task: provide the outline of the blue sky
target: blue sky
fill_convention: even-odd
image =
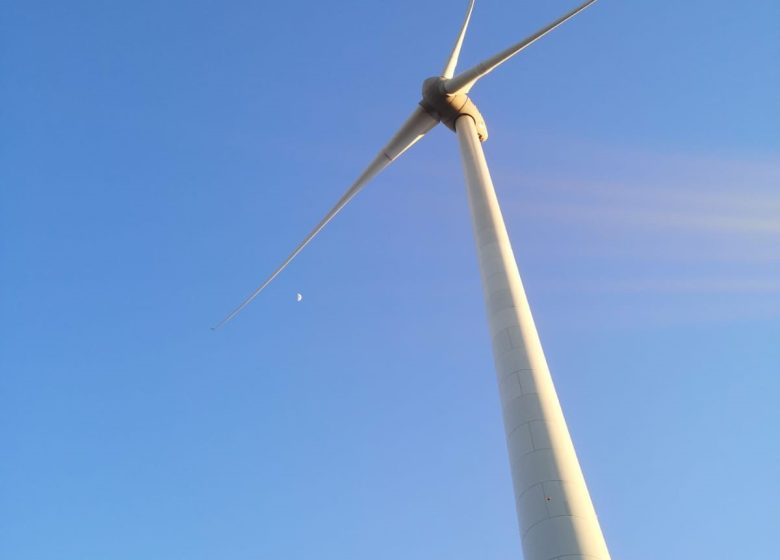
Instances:
[[[0,16],[0,443],[0,557],[12,559],[199,559],[519,558],[520,552],[500,414],[456,138],[440,127],[373,182],[251,307],[220,333],[208,330],[276,265],[340,195],[418,101],[421,80],[440,71],[460,23],[465,2],[113,2],[12,2]],[[780,248],[780,34],[777,2],[624,2],[604,0],[491,75],[472,92],[491,130],[485,148],[551,369],[612,555],[633,560],[760,557],[773,551],[780,490],[773,477],[780,459]],[[460,62],[465,67],[515,41],[572,7],[572,2],[479,0]]]

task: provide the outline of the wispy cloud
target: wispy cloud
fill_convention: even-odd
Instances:
[[[499,171],[496,175],[509,224],[523,240],[523,252],[536,258],[566,264],[567,273],[544,289],[558,292],[642,294],[649,314],[657,313],[658,298],[685,296],[679,304],[691,311],[698,306],[707,312],[687,314],[710,318],[721,310],[724,317],[737,317],[752,308],[754,315],[780,312],[780,158],[750,159],[657,154],[580,146],[565,153],[577,153],[575,162],[553,172],[519,174]]]
[[[527,207],[523,212],[568,223],[577,222],[598,226],[633,230],[644,229],[663,230],[667,232],[671,229],[683,231],[737,234],[751,234],[772,236],[774,240],[780,233],[780,208],[771,208],[773,200],[760,201],[758,197],[751,201],[756,208],[739,208],[736,202],[730,209],[720,209],[713,206],[713,200],[701,199],[689,207],[674,207],[671,199],[663,200],[664,206],[645,206],[636,201],[623,200],[621,205],[616,200],[575,204],[536,203]],[[743,207],[746,201],[741,200]]]
[[[695,295],[724,294],[752,294],[759,295],[780,294],[780,283],[776,277],[757,278],[717,277],[703,276],[705,277],[661,278],[646,278],[607,282],[600,284],[601,291],[619,291],[625,293],[638,293],[682,294]]]

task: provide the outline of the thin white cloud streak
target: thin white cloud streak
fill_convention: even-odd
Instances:
[[[664,323],[778,317],[780,309],[780,159],[758,161],[627,152],[621,149],[567,150],[566,154],[578,152],[576,164],[556,169],[553,176],[541,171],[537,174],[495,173],[509,224],[523,238],[522,251],[546,262],[564,262],[568,273],[544,284],[544,290],[552,294],[589,294],[606,304],[602,297],[639,296],[630,304],[638,322],[654,317]],[[615,301],[610,315],[622,315],[621,302]],[[614,160],[619,162],[619,169],[612,170]]]
[[[780,294],[780,282],[777,277],[761,278],[736,278],[691,277],[687,278],[666,278],[642,279],[626,281],[608,281],[600,283],[596,291],[605,292],[670,294],[697,295],[724,294],[744,294],[763,295]]]
[[[622,156],[623,165],[616,177],[598,180],[588,177],[560,178],[560,171],[557,177],[510,176],[504,178],[514,184],[523,196],[531,195],[530,205],[518,204],[515,208],[526,213],[542,212],[545,217],[603,224],[605,220],[609,223],[631,228],[638,226],[729,233],[762,233],[776,235],[780,232],[780,157],[774,166],[762,161],[753,164],[743,161],[714,163],[707,158],[692,158],[685,166],[677,155],[669,161],[661,155],[652,166],[643,156],[643,165],[632,169]]]
[[[723,214],[716,213],[710,208],[703,207],[683,209],[659,208],[641,208],[624,205],[620,207],[589,203],[577,204],[535,203],[521,210],[521,213],[568,223],[579,222],[599,227],[614,226],[621,229],[627,229],[678,230],[732,234],[768,234],[775,240],[780,233],[780,207],[775,217],[758,215],[757,211]],[[767,206],[761,207],[761,213],[767,214],[767,207],[771,201],[767,201]],[[701,200],[706,204],[712,201]]]
[[[596,235],[617,234],[645,242],[653,240],[667,247],[668,235],[675,235],[674,249],[678,252],[690,249],[690,256],[697,258],[702,244],[689,245],[684,241],[707,239],[720,242],[727,238],[732,246],[739,244],[745,249],[771,244],[777,251],[760,251],[770,262],[780,258],[780,158],[775,162],[733,161],[703,157],[666,156],[642,154],[631,156],[620,150],[611,153],[596,151],[601,158],[621,161],[620,170],[606,179],[597,179],[592,176],[609,174],[609,161],[594,161],[594,156],[586,157],[589,165],[573,166],[567,170],[570,177],[562,177],[559,169],[553,177],[501,173],[500,180],[508,185],[501,194],[512,194],[505,210],[523,220],[532,220],[538,223],[553,222],[563,227],[576,227],[582,232]]]

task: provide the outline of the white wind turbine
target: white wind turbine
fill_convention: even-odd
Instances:
[[[470,0],[462,27],[441,75],[424,80],[421,101],[410,117],[326,215],[268,278],[214,328],[219,328],[232,319],[258,295],[368,182],[440,122],[457,133],[466,181],[496,367],[523,551],[524,560],[608,560],[610,556],[566,425],[528,303],[481,145],[487,138],[486,123],[468,94],[480,79],[532,43],[591,5],[596,0],[589,0],[527,38],[455,76],[457,62],[475,1]]]

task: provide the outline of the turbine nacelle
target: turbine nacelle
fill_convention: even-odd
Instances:
[[[236,308],[213,328],[218,328],[230,321],[270,284],[274,279],[358,192],[375,176],[412,146],[440,122],[455,132],[457,119],[466,115],[474,121],[479,141],[487,141],[488,133],[484,119],[475,105],[468,96],[470,90],[480,79],[536,41],[595,2],[597,0],[586,0],[582,4],[530,36],[472,67],[455,75],[457,63],[474,6],[474,0],[469,0],[467,11],[456,41],[440,76],[428,78],[423,83],[422,100],[407,120],[357,179],[313,229],[273,273]]]
[[[476,124],[478,135],[481,142],[485,142],[488,137],[487,128],[484,119],[474,103],[467,94],[462,92],[448,93],[446,89],[447,77],[432,77],[425,80],[422,87],[422,98],[420,104],[430,116],[454,131],[457,119],[462,116],[470,116]]]

